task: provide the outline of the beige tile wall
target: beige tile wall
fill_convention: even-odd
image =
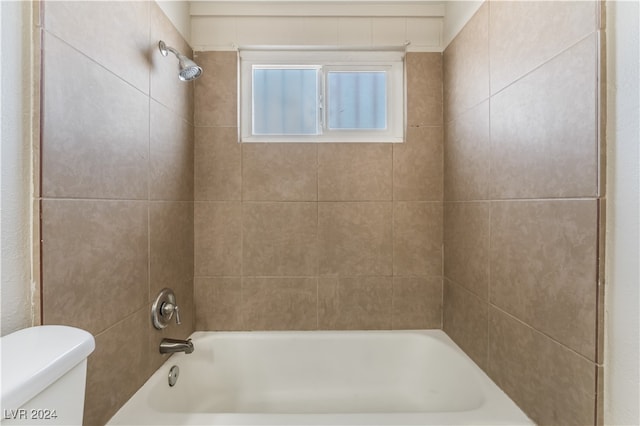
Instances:
[[[598,372],[603,361],[599,349],[599,311],[602,304],[599,235],[602,231],[599,205],[604,199],[599,183],[600,169],[599,111],[601,99],[599,85],[599,2],[486,1],[444,53],[445,166],[444,175],[444,329],[538,424],[593,424],[597,422]]]
[[[238,144],[236,122],[236,54],[229,52],[197,52],[197,58],[207,72],[195,84],[195,282],[196,328],[200,330],[246,330],[383,329],[440,328],[442,313],[443,136],[442,103],[442,55],[435,53],[411,53],[407,55],[408,101],[408,141],[402,144]]]
[[[42,307],[44,324],[67,324],[88,330],[96,337],[96,349],[89,358],[85,406],[85,425],[103,425],[167,357],[158,353],[158,345],[163,336],[183,338],[193,332],[194,178],[193,84],[181,83],[177,77],[177,60],[160,56],[156,46],[159,38],[189,55],[190,48],[154,2],[68,2],[48,1],[44,3],[42,108],[42,188],[41,192],[42,260]],[[182,313],[182,326],[173,325],[161,332],[153,329],[150,319],[150,303],[164,286],[174,288]]]

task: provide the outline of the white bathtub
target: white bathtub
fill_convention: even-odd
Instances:
[[[521,410],[440,330],[424,331],[312,332],[196,332],[192,336],[195,347],[194,354],[174,354],[117,413],[108,424],[113,425],[434,425],[452,424],[519,425],[533,424]],[[179,366],[180,373],[176,386],[168,387],[168,372],[173,365]]]

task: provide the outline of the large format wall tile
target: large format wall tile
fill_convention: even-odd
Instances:
[[[442,277],[393,277],[392,315],[392,329],[438,329],[442,328],[442,290],[443,282]]]
[[[238,123],[237,116],[237,57],[235,52],[199,52],[194,54],[196,62],[205,70],[200,78],[195,81],[195,106],[194,121],[196,126],[212,126],[237,127]]]
[[[114,198],[147,199],[147,176],[149,141],[149,99],[145,95],[55,37],[45,33],[43,65],[44,71],[42,147],[42,195],[46,197],[89,198]]]
[[[599,208],[604,169],[601,162],[603,121],[602,106],[602,35],[599,31],[604,2],[590,1],[486,1],[444,52],[445,131],[444,154],[444,330],[498,383],[537,424],[594,424],[601,416],[601,391],[596,390],[595,372],[599,367],[602,288],[597,277],[602,276],[602,227],[603,208]]]
[[[163,106],[152,100],[150,118],[150,200],[193,200],[194,186],[194,130],[191,125]]]
[[[195,209],[196,281],[211,283],[201,287],[196,299],[198,327],[206,329],[292,328],[283,311],[270,316],[265,313],[247,319],[226,305],[240,301],[247,307],[245,288],[241,291],[222,283],[232,277],[280,279],[299,277],[369,277],[383,279],[391,285],[394,272],[393,205],[398,209],[396,248],[399,254],[396,272],[407,278],[399,281],[394,316],[401,328],[438,327],[441,322],[440,298],[436,294],[442,272],[442,208],[443,190],[442,105],[442,57],[436,53],[411,53],[407,55],[409,133],[407,142],[402,144],[237,144],[236,97],[237,56],[230,52],[197,52],[197,59],[206,71],[204,77],[196,82],[195,199],[205,201],[238,201],[236,213],[243,217],[239,248],[235,243],[238,234],[235,220],[225,227],[211,210],[208,220]],[[358,316],[358,297],[349,297],[341,302],[344,309],[356,312],[333,322],[331,328],[340,328],[340,322],[357,328],[351,317]],[[383,327],[391,328],[392,292],[382,291],[380,295],[384,313]],[[365,314],[365,328],[374,328],[377,320]],[[219,303],[211,301],[215,296],[225,299]],[[271,305],[265,304],[258,309],[267,310]],[[425,205],[432,200],[435,208]],[[199,229],[208,228],[203,236]],[[215,241],[218,233],[223,241]],[[237,255],[243,260],[238,266]]]
[[[172,288],[177,292],[178,286],[193,279],[194,266],[193,262],[194,240],[194,213],[193,202],[150,202],[149,207],[149,239],[150,261],[149,265],[150,275],[149,297],[152,302],[164,287]],[[182,297],[176,293],[176,297],[180,297],[178,303],[182,302]],[[187,293],[193,293],[188,289],[184,289]]]
[[[487,366],[488,324],[488,304],[463,288],[445,278],[444,285],[443,329],[465,352],[477,364],[486,371]]]
[[[582,425],[595,424],[594,409],[596,386],[596,368],[593,363],[526,325],[491,307],[490,314],[489,337],[489,358],[488,375],[537,423],[543,425]]]
[[[241,277],[199,277],[195,279],[194,288],[194,297],[197,302],[195,308],[196,323],[195,326],[196,330],[205,330],[209,331],[222,330],[243,330]]]
[[[470,291],[483,300],[488,301],[489,277],[490,220],[490,207],[489,202],[469,202],[457,203],[445,203],[444,210],[444,276]]]
[[[410,126],[442,126],[443,118],[442,57],[441,53],[407,53],[406,58],[407,87],[411,89],[407,91],[407,124]]]
[[[78,327],[96,334],[143,306],[147,301],[149,288],[148,273],[148,238],[147,203],[134,201],[55,200],[43,200],[42,205],[42,265],[43,287],[43,324],[65,324]]]
[[[441,201],[443,197],[443,136],[442,127],[408,127],[407,132],[407,139],[405,143],[393,145],[393,200],[412,201]]]
[[[242,232],[243,274],[249,276],[315,276],[317,272],[317,203],[243,203]]]
[[[246,327],[250,330],[311,330],[317,328],[317,278],[264,278],[242,277],[243,315]]]
[[[343,275],[347,276],[362,275],[383,275],[390,276],[392,272],[392,202],[344,202],[340,203],[318,203],[318,229],[319,275]]]
[[[182,84],[177,77],[178,63],[174,57],[160,59],[156,36],[189,55],[189,47],[154,2],[43,2],[41,147],[42,188],[35,192],[41,197],[42,257],[42,324],[65,324],[88,330],[96,336],[96,349],[88,360],[85,424],[104,424],[169,356],[158,353],[158,345],[163,337],[186,338],[194,331],[193,274],[194,191],[193,84]],[[151,301],[162,287],[172,287],[181,310],[181,324],[174,324],[166,330],[155,330],[151,323],[149,311]]]
[[[492,204],[491,219],[491,302],[506,311],[590,359],[595,361],[597,283],[596,276],[597,254],[597,204],[595,200],[566,200],[562,201],[518,201],[496,202]]]
[[[392,295],[393,278],[389,277],[379,276],[375,277],[362,277],[318,278],[318,329],[391,329]]]
[[[150,93],[151,97],[171,110],[176,115],[193,124],[194,120],[194,82],[183,82],[179,80],[179,64],[177,58],[171,53],[166,57],[162,57],[157,44],[162,39],[167,45],[176,49],[182,54],[192,58],[193,52],[188,44],[155,2],[150,2],[150,38],[149,42],[150,80]],[[211,70],[203,69],[203,73],[213,72]]]
[[[597,117],[597,71],[596,38],[594,34],[491,98],[491,178],[492,196],[496,198],[590,197],[597,196],[598,167]]]
[[[196,276],[240,276],[242,264],[241,238],[242,226],[241,212],[242,208],[240,202],[196,202],[194,209],[194,260]]]
[[[240,200],[242,195],[241,185],[242,181],[242,155],[241,146],[237,141],[237,127],[195,127],[195,153],[194,164],[195,184],[194,199],[201,201],[221,201]]]
[[[150,47],[148,26],[151,1],[124,1],[120,2],[106,1],[85,2],[75,1],[48,1],[44,3],[44,28],[50,33],[64,40],[84,54],[144,93],[149,94],[149,67]],[[71,82],[79,88],[89,88],[76,80],[82,74],[78,69],[67,74]]]
[[[393,220],[393,276],[421,275],[436,276],[442,276],[442,235],[443,207],[441,202],[396,202],[394,205]]]
[[[95,350],[88,358],[84,412],[83,423],[87,425],[104,425],[111,417],[144,383],[152,372],[149,362],[149,353],[148,348],[150,327],[149,310],[145,307],[125,317],[107,330],[95,335]],[[126,336],[126,344],[122,344],[122,336]],[[93,314],[105,310],[103,306],[100,310],[96,310]]]
[[[490,135],[489,112],[489,100],[487,100],[457,116],[454,120],[448,122],[445,129],[446,139],[444,146],[444,179],[446,183],[444,187],[444,199],[450,201],[473,200],[484,200],[489,198],[490,158]]]
[[[490,12],[489,24],[490,32],[491,93],[496,93],[517,79],[571,46],[597,29],[599,1],[592,0],[582,1],[512,1],[508,2],[496,1],[489,2]]]
[[[317,201],[317,148],[315,144],[298,144],[282,143],[280,144],[244,144],[242,148],[242,200],[263,201]]]
[[[359,201],[392,200],[392,144],[347,144],[319,144],[318,149],[318,200],[323,201]]]
[[[488,48],[489,2],[485,2],[445,51],[443,55],[444,105],[444,117],[446,122],[453,120],[461,113],[489,97],[489,61]]]

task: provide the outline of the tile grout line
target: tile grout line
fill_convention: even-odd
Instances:
[[[492,4],[488,1],[487,8],[487,68],[488,88],[489,92],[486,100],[487,104],[488,138],[488,149],[489,153],[488,168],[488,177],[487,175],[488,184],[486,196],[492,199],[492,158],[492,143],[491,120],[492,92],[491,85],[491,20]],[[488,240],[487,291],[487,310],[486,329],[487,333],[486,342],[486,361],[487,375],[492,364],[491,351],[491,340],[492,336],[491,329],[491,312],[489,308],[491,305],[492,283],[492,263],[491,259],[492,249],[492,223],[493,203],[491,199],[488,202]]]
[[[319,174],[319,159],[320,151],[318,145],[315,146],[316,158],[316,197],[316,236],[315,240],[316,256],[316,325],[316,329],[320,329],[319,315],[320,305],[319,294],[320,278],[319,280],[320,272],[320,251],[319,220],[320,216],[319,207]]]
[[[568,351],[586,361],[592,364],[597,367],[599,365],[594,361],[570,347],[559,341],[553,337],[542,331],[536,328],[514,315],[510,313],[502,308],[494,304],[489,303],[489,307],[494,309],[516,321],[520,324],[526,327],[531,330],[535,333],[548,339],[566,351]]]
[[[150,302],[152,297],[151,290],[152,287],[151,260],[151,200],[152,196],[151,191],[151,177],[152,133],[152,128],[151,124],[152,116],[151,85],[151,73],[149,69],[147,85],[148,83],[147,106],[147,163],[146,161],[147,187],[146,207],[147,209],[147,295],[145,305]],[[147,26],[148,34],[147,32],[148,43],[150,43],[151,37],[151,13],[149,5],[147,3]]]
[[[445,242],[446,238],[446,195],[447,191],[446,178],[447,136],[448,132],[446,131],[448,124],[446,120],[445,113],[446,108],[445,103],[445,48],[441,53],[441,90],[442,108],[441,112],[442,156],[442,256],[441,301],[441,330],[445,331],[445,289],[446,277],[445,273],[446,255],[446,246]]]
[[[240,205],[240,305],[241,329],[248,330],[245,312],[245,300],[246,296],[244,274],[244,201],[244,165],[243,158],[244,148],[242,143],[238,142],[240,145],[240,199],[239,203]]]
[[[33,221],[33,233],[38,232],[37,236],[32,235],[32,244],[37,245],[31,251],[32,261],[38,267],[32,269],[36,283],[31,298],[37,298],[38,308],[33,307],[32,312],[35,319],[34,323],[45,324],[44,278],[43,260],[44,252],[44,244],[43,233],[44,229],[43,218],[43,153],[45,125],[44,121],[45,101],[45,80],[44,76],[46,59],[45,54],[45,32],[46,6],[45,2],[39,2],[41,6],[38,11],[38,21],[37,35],[33,37],[39,41],[39,49],[36,53],[39,84],[37,88],[37,102],[32,106],[39,109],[37,121],[33,120],[33,124],[38,126],[37,136],[34,132],[30,146],[34,154],[38,153],[31,160],[32,167],[37,176],[33,183],[36,187],[31,201],[33,207],[37,204],[37,212],[32,209],[31,214],[38,219]]]
[[[488,296],[486,300],[482,298],[482,296],[474,291],[468,288],[462,283],[457,280],[454,279],[444,275],[442,277],[447,280],[453,283],[462,288],[474,296],[479,300],[484,303],[487,304],[489,303]]]
[[[451,283],[454,287],[461,290],[474,298],[483,303],[487,303],[488,307],[494,309],[502,314],[507,316],[539,335],[543,336],[564,349],[569,351],[583,359],[593,364],[597,367],[598,365],[595,361],[591,360],[585,356],[549,335],[531,325],[500,307],[489,302],[488,303],[483,300],[477,295],[455,281],[445,277],[442,278]]]
[[[395,191],[395,147],[393,144],[391,147],[391,221],[391,296],[390,306],[391,304],[390,317],[390,326],[393,331],[394,327],[395,311],[394,307],[395,303],[396,283],[395,276],[396,270],[395,266],[396,262],[395,231],[395,217],[397,201]],[[405,143],[408,143],[408,132],[405,128]],[[405,71],[406,69],[406,58],[405,56]]]
[[[308,203],[315,202],[324,204],[335,203],[348,203],[352,204],[359,203],[380,203],[393,201],[400,203],[424,203],[428,204],[447,203],[455,204],[466,203],[484,203],[493,202],[498,203],[521,202],[549,202],[572,201],[592,201],[600,199],[600,197],[583,196],[583,197],[535,198],[488,199],[459,200],[409,200],[373,199],[351,200],[324,200],[320,201],[312,200],[253,200],[247,199],[243,202],[252,203]],[[196,203],[211,202],[238,202],[238,199],[221,199],[217,200],[195,200]],[[129,201],[143,201],[145,200],[127,199],[107,199],[96,198],[95,200],[108,200]],[[64,198],[46,197],[43,199],[66,199]],[[154,201],[174,201],[172,200],[151,200]],[[94,200],[94,198],[88,198],[88,200]],[[176,200],[187,202],[188,200]],[[67,198],[72,200],[76,198]],[[81,200],[86,198],[77,198]]]
[[[534,66],[519,76],[514,78],[502,88],[493,93],[490,92],[490,98],[502,93],[510,88],[517,83],[528,77],[549,63],[555,60],[562,55],[572,49],[577,45],[599,32],[596,30],[581,36],[573,41],[566,47],[562,50],[554,54],[550,57],[546,59]]]
[[[492,249],[492,214],[493,210],[492,206],[492,202],[488,202],[488,208],[489,212],[488,217],[488,253],[487,278],[487,298],[486,302],[487,306],[487,321],[486,325],[487,333],[486,351],[487,363],[487,372],[491,363],[491,353],[490,349],[491,345],[491,330],[490,321],[491,313],[489,309],[491,305],[492,283],[492,263],[491,259]]]
[[[446,175],[445,170],[446,164],[445,160],[446,154],[446,135],[445,110],[444,66],[444,49],[440,56],[440,88],[441,106],[440,117],[441,129],[440,133],[441,137],[440,143],[442,148],[441,169],[442,180],[441,197],[442,206],[441,229],[441,284],[440,288],[441,292],[440,302],[441,306],[440,319],[440,329],[444,331],[444,319],[445,299],[444,295],[445,291],[444,287],[445,283],[445,262],[446,258],[445,235],[445,182]]]
[[[525,198],[504,198],[500,199],[496,198],[476,199],[466,200],[447,200],[444,202],[457,204],[466,203],[504,203],[527,202],[564,202],[587,201],[595,201],[600,199],[600,197],[594,196],[579,196],[575,197],[555,197]]]

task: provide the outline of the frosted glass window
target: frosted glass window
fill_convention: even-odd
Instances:
[[[318,69],[290,69],[256,68],[253,72],[253,135],[314,135],[319,133]]]
[[[387,125],[386,72],[341,71],[337,72],[332,71],[327,73],[328,121],[328,129],[355,130],[370,130],[385,129]]]
[[[246,143],[317,142],[340,143],[358,142],[367,143],[402,143],[404,139],[405,90],[404,71],[405,46],[378,49],[364,49],[293,46],[279,49],[274,46],[255,46],[239,49],[238,77],[239,81],[238,114],[238,132],[239,142]]]

